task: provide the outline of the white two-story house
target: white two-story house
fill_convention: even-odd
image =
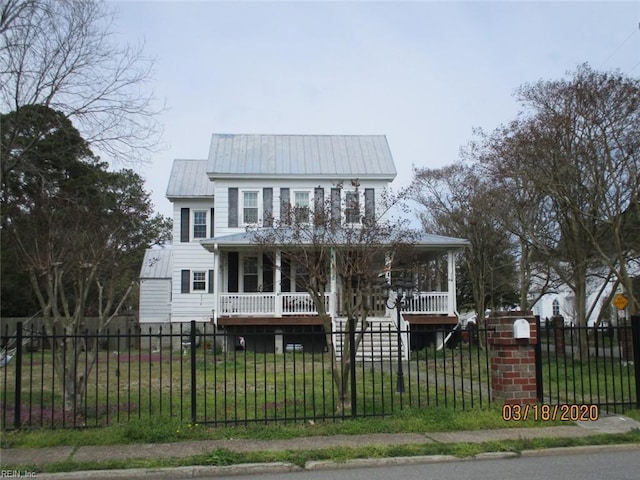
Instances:
[[[246,338],[255,326],[274,331],[274,336],[289,336],[284,343],[302,343],[293,331],[300,328],[321,329],[321,324],[312,302],[304,301],[308,294],[297,278],[302,274],[282,257],[263,255],[252,241],[249,229],[257,227],[268,228],[290,207],[312,208],[325,201],[345,210],[339,213],[345,222],[353,223],[374,215],[377,203],[396,175],[396,169],[385,135],[265,135],[213,134],[207,160],[174,160],[166,195],[173,204],[174,218],[170,322],[213,322],[217,328]],[[402,310],[403,321],[410,326],[412,334],[411,344],[419,346],[422,341],[419,333],[429,326],[455,325],[458,321],[456,307],[455,254],[468,244],[467,240],[422,234],[417,245],[426,261],[437,265],[438,274],[417,286],[418,291]],[[339,302],[340,284],[332,280],[327,295],[328,310],[335,324],[342,321]],[[376,315],[379,322],[395,322],[395,314],[387,309]],[[278,345],[256,345],[247,337],[247,347],[278,351]]]

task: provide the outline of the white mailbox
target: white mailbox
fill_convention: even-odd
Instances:
[[[514,339],[529,339],[531,335],[530,330],[530,326],[529,322],[525,319],[516,319],[513,325]]]

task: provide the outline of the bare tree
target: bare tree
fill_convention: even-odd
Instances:
[[[560,281],[555,273],[550,255],[548,238],[555,237],[554,223],[550,222],[548,210],[545,206],[545,195],[537,189],[534,183],[530,181],[528,166],[535,163],[535,155],[525,132],[521,130],[518,122],[514,121],[507,126],[501,126],[489,135],[478,129],[477,133],[479,138],[470,143],[469,147],[463,151],[464,158],[479,164],[479,168],[486,180],[491,185],[492,207],[492,215],[503,229],[511,233],[517,242],[516,255],[518,259],[519,287],[519,307],[527,311],[546,293],[559,287]]]
[[[617,73],[597,72],[584,64],[566,80],[543,82],[524,86],[519,92],[519,99],[528,110],[523,124],[528,136],[529,148],[532,153],[529,157],[528,177],[538,191],[543,194],[553,222],[560,234],[553,250],[569,269],[567,282],[575,291],[578,323],[586,325],[586,279],[590,273],[600,271],[599,265],[612,272],[631,300],[631,311],[638,311],[640,306],[634,294],[628,269],[631,264],[638,264],[640,254],[629,239],[625,226],[638,208],[638,195],[640,155],[640,81]]]
[[[513,294],[515,290],[514,271],[513,245],[511,237],[500,225],[494,214],[496,200],[488,184],[482,177],[478,169],[462,162],[436,170],[424,169],[416,170],[413,185],[413,198],[424,207],[421,217],[425,228],[436,228],[437,233],[468,239],[471,246],[463,253],[463,263],[469,279],[475,309],[478,314],[479,325],[483,324],[486,307],[496,308],[516,301]]]
[[[594,304],[588,305],[590,283],[613,283],[622,285],[630,300],[630,311],[638,311],[639,304],[633,290],[631,270],[638,268],[640,256],[637,241],[638,194],[640,155],[640,82],[619,73],[596,72],[587,65],[582,65],[565,80],[543,81],[521,87],[516,94],[524,109],[518,120],[498,130],[490,138],[485,138],[477,158],[481,161],[493,183],[500,186],[504,201],[512,213],[503,209],[501,216],[504,225],[521,239],[539,261],[536,265],[547,265],[574,293],[576,325],[584,326],[605,292],[602,288]],[[581,336],[579,353],[586,352],[586,337]]]
[[[338,408],[351,409],[349,376],[351,364],[350,345],[348,339],[350,325],[347,323],[339,346],[334,344],[334,326],[327,298],[329,291],[333,296],[339,316],[352,320],[359,328],[355,343],[356,350],[369,326],[368,318],[375,312],[384,309],[385,292],[380,288],[385,279],[380,277],[381,272],[391,267],[392,258],[408,259],[416,233],[406,229],[407,221],[390,218],[390,210],[400,204],[402,195],[392,195],[387,192],[375,203],[375,212],[360,208],[359,204],[348,199],[338,207],[331,199],[316,202],[313,208],[292,205],[279,219],[268,219],[272,227],[253,229],[253,240],[266,254],[286,258],[287,263],[295,265],[302,274],[295,279],[310,295],[323,326],[326,342],[332,361],[333,380],[342,401]],[[359,197],[358,182],[354,180],[355,196]],[[277,266],[282,263],[276,259],[273,263]]]
[[[105,164],[96,158],[68,119],[61,113],[42,106],[21,107],[22,115],[9,114],[0,116],[3,125],[0,155],[3,160],[19,156],[14,162],[16,167],[3,178],[2,215],[2,249],[13,251],[18,264],[28,273],[31,288],[37,300],[54,353],[56,374],[61,382],[66,409],[75,411],[81,404],[89,376],[97,358],[98,342],[88,345],[84,333],[101,334],[120,311],[135,284],[145,249],[152,243],[166,241],[171,223],[153,212],[149,196],[144,190],[142,178],[130,170],[108,171]],[[25,151],[5,149],[5,138],[15,138],[14,146],[27,145],[33,147]],[[24,119],[38,118],[37,127]],[[98,318],[92,324],[87,323],[89,316]]]
[[[130,161],[142,152],[156,146],[160,133],[156,118],[159,111],[153,104],[153,93],[148,89],[154,61],[144,55],[143,44],[121,46],[116,43],[112,31],[114,15],[103,2],[67,0],[1,0],[0,5],[0,109],[5,113],[12,111],[19,114],[21,107],[29,105],[44,105],[61,112],[73,122],[90,145],[116,159]]]

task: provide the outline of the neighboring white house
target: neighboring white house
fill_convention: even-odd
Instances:
[[[292,206],[312,209],[326,200],[338,209],[343,222],[359,222],[375,213],[376,206],[397,173],[385,135],[242,135],[214,134],[211,138],[208,160],[174,160],[166,195],[173,204],[174,226],[173,232],[170,322],[213,322],[217,328],[243,335],[249,327],[261,326],[281,336],[294,327],[321,328],[321,323],[306,292],[296,286],[296,266],[285,264],[276,251],[275,258],[259,254],[246,227],[273,227],[272,221]],[[425,283],[431,290],[418,292],[403,313],[403,318],[416,333],[425,326],[457,324],[458,319],[456,307],[455,254],[469,244],[466,240],[423,234],[417,243],[425,259],[446,265],[444,278]],[[340,294],[340,285],[333,281],[326,301],[335,324],[341,321],[337,299]],[[387,310],[380,314],[379,322],[393,322],[394,316]],[[141,292],[141,304],[147,300],[142,297],[149,293]]]
[[[542,295],[532,307],[533,314],[539,316],[543,324],[555,317],[563,317],[566,326],[576,325],[576,313],[575,294],[567,285],[560,283],[551,291]],[[587,282],[587,297],[585,303],[588,315],[587,325],[591,326],[596,323],[602,310],[603,316],[602,320],[615,323],[618,311],[607,301],[614,287],[614,281],[603,283],[602,276],[591,276]]]

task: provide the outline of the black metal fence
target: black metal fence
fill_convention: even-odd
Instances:
[[[537,388],[539,402],[550,404],[563,404],[598,405],[601,409],[614,412],[623,411],[628,408],[640,408],[640,316],[633,316],[629,322],[621,322],[617,326],[579,327],[564,324],[562,317],[550,322],[538,323],[539,339],[536,354]]]
[[[324,332],[309,330],[290,331],[278,341],[278,332],[266,329],[245,330],[251,341],[243,341],[234,333],[192,323],[154,332],[113,331],[97,334],[87,331],[77,335],[56,334],[48,337],[43,330],[24,330],[21,324],[14,333],[5,328],[2,338],[4,356],[0,358],[0,428],[66,428],[110,425],[158,415],[193,423],[214,425],[316,421],[389,415],[402,409],[441,406],[457,409],[486,408],[492,405],[490,389],[490,351],[485,342],[488,332],[476,329],[471,331],[431,330],[421,333],[420,350],[411,351],[408,360],[398,356],[397,331],[386,328],[332,332],[332,337],[349,346],[362,334],[361,346],[332,361]],[[607,336],[589,335],[587,353],[582,357],[577,356],[577,329],[562,330],[563,348],[556,341],[560,334],[555,330],[542,328],[537,358],[539,378],[537,395],[542,403],[589,403],[617,411],[639,406],[638,339],[631,346],[635,361],[625,359],[620,328]],[[351,361],[348,368],[342,367],[347,355]],[[94,363],[92,346],[98,347]]]

